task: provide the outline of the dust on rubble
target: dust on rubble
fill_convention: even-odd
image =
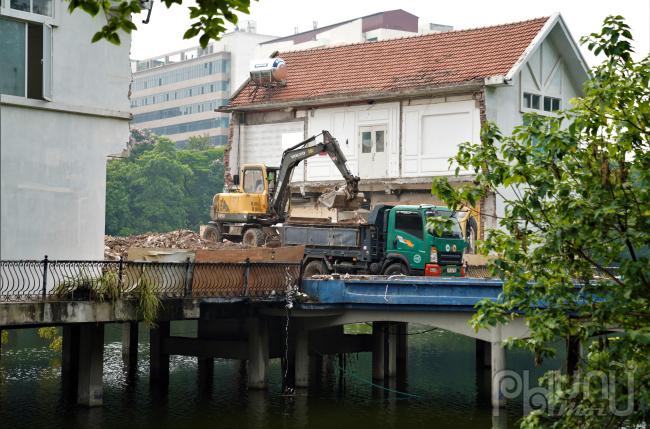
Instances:
[[[133,247],[156,248],[169,248],[193,250],[205,249],[244,248],[242,244],[232,242],[225,240],[221,243],[211,241],[202,239],[198,233],[190,230],[177,230],[165,233],[148,233],[124,237],[105,235],[105,242],[104,255],[106,260],[118,260],[121,256],[126,258],[129,248]]]

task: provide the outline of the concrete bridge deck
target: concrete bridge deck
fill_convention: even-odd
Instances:
[[[492,368],[493,378],[492,395],[495,408],[505,405],[500,390],[501,374],[505,368],[505,351],[501,344],[506,337],[526,335],[526,327],[519,321],[489,330],[475,331],[469,324],[476,303],[483,299],[497,300],[503,286],[496,280],[398,277],[331,278],[298,282],[295,270],[281,286],[264,275],[271,269],[279,269],[285,275],[290,272],[278,264],[261,266],[256,273],[251,265],[222,267],[197,264],[166,264],[165,275],[154,276],[156,264],[108,267],[121,275],[123,288],[133,288],[144,275],[153,280],[162,304],[155,326],[150,331],[150,382],[165,385],[168,379],[170,355],[189,355],[198,357],[200,379],[211,379],[214,358],[247,360],[248,388],[267,388],[269,358],[281,358],[290,375],[285,382],[296,387],[307,387],[311,368],[328,355],[355,352],[373,352],[373,378],[379,380],[397,376],[407,364],[407,323],[426,324],[477,339],[477,361]],[[27,288],[29,294],[18,296],[4,283],[0,289],[0,329],[47,326],[63,326],[63,377],[73,381],[79,403],[92,406],[102,404],[103,333],[105,323],[123,323],[123,356],[130,366],[137,363],[138,323],[142,318],[134,296],[128,294],[114,300],[98,299],[96,293],[57,293],[56,280],[51,276],[55,288],[40,288],[40,277]],[[170,335],[170,323],[176,320],[197,320],[197,337],[174,337]],[[358,335],[344,334],[343,325],[361,322],[372,323],[372,334]],[[287,292],[293,297],[296,290],[300,291],[292,308],[287,312]],[[102,266],[95,274],[105,277],[106,267]],[[102,285],[91,282],[91,289]],[[285,349],[287,334],[289,349]],[[290,329],[286,331],[287,317]]]

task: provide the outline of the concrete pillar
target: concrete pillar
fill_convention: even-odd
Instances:
[[[574,336],[567,337],[566,356],[566,371],[568,375],[572,376],[578,370],[581,356],[581,344],[579,338]]]
[[[376,380],[383,380],[384,376],[385,332],[385,324],[382,322],[373,322],[372,329],[372,339],[373,343],[372,358],[372,377]]]
[[[150,330],[150,383],[165,386],[167,386],[169,379],[169,355],[165,354],[163,350],[163,341],[170,336],[170,322],[166,322],[158,322],[158,325],[154,328]]]
[[[396,376],[397,372],[397,345],[399,337],[398,329],[396,324],[390,321],[387,325],[386,333],[385,358],[385,373],[387,377],[392,378]]]
[[[295,387],[300,388],[304,388],[308,387],[309,381],[309,366],[308,331],[304,329],[299,329],[296,333],[295,362]]]
[[[125,368],[129,374],[133,374],[137,371],[138,351],[139,334],[138,329],[138,322],[128,322],[122,324],[122,357]]]
[[[93,406],[101,406],[103,402],[103,387],[102,383],[103,371],[104,326],[102,323],[89,323],[80,325],[79,338],[79,365],[77,395],[77,404],[91,407]]]
[[[266,389],[268,385],[269,346],[269,334],[267,321],[259,318],[253,318],[248,320],[248,349],[249,353],[248,368],[248,387],[251,389]]]
[[[198,360],[198,372],[197,372],[200,390],[211,390],[212,386],[212,382],[214,375],[214,358],[210,357],[200,357]],[[197,322],[197,337],[202,339],[207,338],[212,338],[215,336],[210,334],[210,330],[209,321],[200,319]]]
[[[491,371],[492,375],[491,380],[491,400],[493,408],[500,408],[505,407],[506,401],[501,388],[502,381],[504,377],[504,373],[506,368],[506,353],[505,349],[500,342],[491,342]]]
[[[71,325],[63,325],[62,330],[63,341],[62,344],[62,370],[61,374],[62,388],[65,395],[70,398],[76,398],[78,380],[79,364],[79,349],[80,325]]]
[[[488,368],[491,366],[491,348],[490,343],[479,339],[475,340],[476,361],[476,365],[477,369]]]
[[[407,373],[408,365],[408,323],[399,322],[395,324],[397,331],[397,347],[396,354],[397,374],[400,379],[405,379]]]

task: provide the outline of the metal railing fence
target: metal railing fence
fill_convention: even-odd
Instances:
[[[0,302],[44,300],[108,300],[127,296],[136,297],[141,293],[151,292],[160,297],[169,298],[214,297],[234,298],[245,297],[259,298],[283,296],[289,288],[297,287],[300,280],[301,263],[265,262],[251,262],[247,260],[241,263],[199,262],[188,260],[184,262],[147,262],[120,260],[114,261],[50,260],[46,257],[42,260],[0,260]]]

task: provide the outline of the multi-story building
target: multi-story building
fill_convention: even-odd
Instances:
[[[263,42],[260,44],[261,52],[269,54],[275,51],[283,52],[288,50],[307,49],[345,43],[369,42],[404,36],[409,36],[419,33],[445,32],[453,30],[453,26],[428,23],[419,23],[419,17],[401,9],[384,11],[320,27],[315,21],[311,30],[300,32],[296,30],[295,34]]]
[[[238,30],[225,34],[220,41],[212,43],[205,48],[194,48],[170,53],[153,58],[133,62],[134,71],[131,92],[132,126],[139,128],[147,128],[159,135],[165,135],[182,147],[190,136],[208,136],[213,145],[226,144],[229,120],[228,115],[214,113],[215,109],[227,104],[230,96],[247,78],[249,65],[254,56],[259,43],[275,37],[255,33],[254,23],[250,22],[245,30]]]
[[[119,152],[128,141],[130,120],[128,92],[131,75],[129,64],[130,36],[121,33],[121,45],[115,46],[105,41],[91,43],[92,36],[107,22],[102,13],[94,18],[83,12],[69,13],[65,0],[0,0],[0,259],[41,259],[45,253],[51,258],[86,259],[103,259],[104,246],[106,160],[109,155]]]

